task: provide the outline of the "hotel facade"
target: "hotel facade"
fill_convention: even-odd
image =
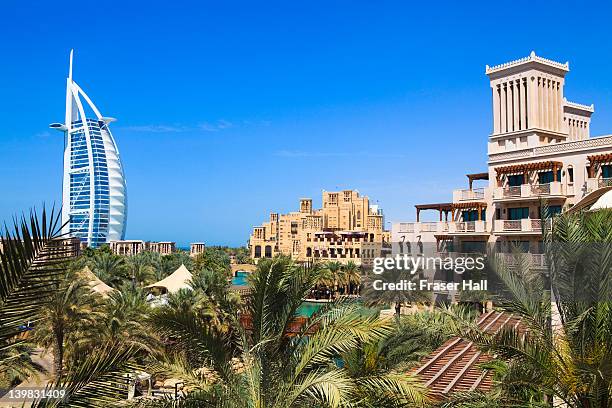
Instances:
[[[299,204],[299,211],[285,214],[271,213],[268,222],[254,228],[249,240],[250,255],[256,262],[263,258],[271,258],[279,254],[288,255],[299,262],[336,261],[343,263],[353,262],[357,264],[370,264],[374,257],[379,257],[388,245],[390,236],[389,232],[384,230],[384,218],[382,210],[376,205],[371,205],[368,196],[361,196],[356,190],[346,190],[338,192],[322,192],[322,209],[313,209],[312,198],[301,198]]]
[[[416,205],[416,222],[396,222],[392,226],[392,239],[395,244],[394,253],[414,250],[416,242],[431,242],[434,253],[465,253],[484,252],[486,244],[495,244],[498,251],[509,252],[516,246],[530,253],[532,265],[544,267],[542,251],[542,227],[552,215],[569,209],[590,193],[612,185],[612,136],[590,137],[590,124],[594,109],[594,105],[571,102],[565,96],[565,78],[569,70],[569,63],[561,63],[540,57],[533,52],[528,57],[485,69],[492,91],[492,132],[488,137],[488,167],[479,173],[467,174],[467,188],[454,190],[450,201],[438,203]],[[422,211],[437,211],[436,222],[421,222]]]
[[[72,78],[73,53],[71,50],[69,72],[67,80],[65,123],[52,123],[49,127],[64,132],[64,162],[62,211],[63,233],[69,236],[78,238],[85,244],[94,248],[114,240],[124,239],[127,219],[127,191],[126,182],[118,148],[108,125],[115,119],[103,116],[89,97]]]

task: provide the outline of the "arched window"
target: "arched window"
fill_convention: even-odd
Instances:
[[[265,248],[265,257],[267,258],[271,258],[272,256],[272,247],[270,245],[266,245]]]
[[[261,246],[257,245],[256,247],[255,245],[255,252],[254,257],[257,258],[261,258]]]

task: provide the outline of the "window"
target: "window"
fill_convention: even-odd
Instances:
[[[465,241],[461,243],[462,252],[465,253],[485,253],[486,251],[486,242],[482,241]]]
[[[574,178],[573,169],[574,168],[570,167],[567,169],[568,181],[569,183],[573,183],[574,182]]]
[[[271,258],[272,256],[272,249],[270,245],[266,245],[265,248],[265,257],[267,258]]]
[[[541,209],[541,218],[545,219],[553,217],[553,216],[561,213],[562,209],[563,208],[559,205],[556,205],[552,206],[548,206],[547,209]]]
[[[519,208],[509,208],[508,211],[508,220],[517,220],[529,218],[529,208],[527,207],[523,207]]]
[[[549,171],[545,172],[542,172],[538,173],[539,180],[539,184],[546,184],[550,183],[554,181],[554,176],[553,171]],[[561,169],[557,170],[557,181],[561,180]]]
[[[255,245],[255,252],[254,257],[257,258],[261,258],[261,246],[257,245],[256,247]]]
[[[520,186],[523,184],[524,180],[524,176],[522,175],[509,175],[508,178],[508,185],[512,187],[515,186]]]
[[[512,241],[510,242],[509,243],[509,248],[507,248],[511,251],[517,251],[521,253],[528,253],[530,250],[530,242],[528,241]]]
[[[462,211],[462,218],[464,222],[473,221],[478,221],[478,210],[465,210],[467,211]],[[486,220],[486,211],[484,208],[481,213],[481,216],[482,220]]]
[[[602,171],[602,177],[605,178],[612,178],[612,165],[603,165],[602,167],[601,165]]]

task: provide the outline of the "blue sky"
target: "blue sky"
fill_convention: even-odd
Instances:
[[[355,188],[383,206],[388,221],[413,220],[415,203],[450,201],[452,189],[467,186],[466,173],[486,170],[486,140],[491,129],[490,90],[483,68],[528,55],[532,49],[545,58],[571,62],[565,90],[568,100],[595,105],[592,135],[612,134],[612,37],[608,28],[612,7],[607,3],[531,2],[374,2],[370,1],[248,2],[150,2],[28,2],[8,0],[3,3],[3,23],[0,27],[0,221],[33,206],[61,201],[62,134],[48,130],[49,123],[63,120],[65,80],[70,47],[75,49],[74,77],[105,115],[119,118],[113,128],[127,175],[129,198],[128,238],[237,245],[245,243],[252,227],[267,219],[269,211],[296,211],[299,197],[312,197],[319,206],[322,190]]]

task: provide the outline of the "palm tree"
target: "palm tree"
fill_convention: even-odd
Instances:
[[[323,265],[319,272],[319,280],[316,285],[322,285],[330,289],[333,295],[335,294],[338,288],[338,284],[340,280],[342,271],[342,264],[337,261],[329,261]]]
[[[163,334],[177,341],[190,369],[184,371],[195,372],[203,366],[213,369],[221,380],[217,385],[199,388],[187,395],[184,405],[199,404],[203,406],[254,407],[344,406],[357,403],[360,397],[359,389],[378,390],[390,399],[423,402],[422,389],[407,375],[404,382],[397,377],[378,375],[356,379],[344,368],[335,363],[341,354],[365,344],[378,342],[393,331],[389,321],[381,319],[374,313],[365,313],[361,306],[353,302],[343,302],[331,304],[296,330],[295,323],[296,313],[304,297],[321,278],[322,267],[300,267],[285,257],[260,261],[257,271],[251,277],[252,294],[247,299],[243,314],[248,330],[236,326],[239,336],[229,335],[206,323],[193,312],[179,312],[166,308],[155,314],[152,321]],[[231,365],[236,358],[242,362],[242,370],[238,371]],[[198,380],[191,383],[197,387]],[[291,330],[295,335],[286,335]]]
[[[25,341],[24,332],[30,329],[31,324],[37,325],[41,318],[41,312],[47,305],[66,269],[67,261],[74,256],[74,249],[69,245],[65,245],[60,234],[60,214],[52,210],[50,214],[43,208],[40,218],[33,210],[27,218],[24,216],[14,221],[13,233],[6,227],[0,239],[2,250],[0,250],[0,371],[10,378],[22,379],[41,370],[38,366],[32,362],[30,356],[32,349]]]
[[[356,288],[361,282],[361,267],[352,261],[350,261],[342,267],[342,282],[345,287],[345,294],[354,294]]]
[[[597,212],[565,215],[555,218],[551,229],[545,235],[550,282],[544,275],[521,263],[515,268],[500,262],[494,265],[494,269],[505,285],[507,292],[501,303],[503,309],[520,316],[524,329],[506,328],[495,334],[484,333],[471,325],[461,325],[458,334],[475,342],[482,350],[499,357],[490,368],[498,377],[496,392],[501,401],[514,400],[539,404],[561,403],[573,408],[612,407],[612,284],[612,211],[602,210]]]
[[[406,373],[404,365],[408,360],[414,362],[424,354],[422,343],[418,343],[418,334],[401,330],[394,330],[393,332],[379,339],[361,343],[359,347],[354,348],[341,355],[344,368],[355,384],[355,395],[354,399],[358,401],[356,405],[360,407],[406,407],[423,406],[428,400],[427,391],[416,377]]]
[[[126,262],[129,275],[131,278],[133,286],[141,285],[141,286],[147,283],[151,283],[155,277],[155,267],[153,266],[151,257],[146,253],[141,253],[127,258]]]
[[[115,288],[119,287],[126,277],[126,267],[124,259],[122,257],[106,252],[101,252],[94,255],[90,262],[91,268],[98,278]]]
[[[91,289],[87,283],[71,275],[67,275],[61,283],[57,283],[55,290],[48,298],[48,303],[44,305],[39,315],[41,319],[33,331],[33,339],[39,344],[47,349],[53,349],[54,367],[56,377],[63,376],[66,347],[67,343],[76,346],[85,335],[83,331],[94,323],[99,312],[100,300],[92,293]],[[70,351],[76,350],[72,347]]]
[[[93,335],[86,344],[85,348],[92,349],[101,344],[116,344],[150,353],[159,349],[160,345],[159,340],[147,324],[147,320],[152,308],[147,304],[144,292],[138,288],[134,288],[129,284],[123,286],[118,290],[111,293],[101,306],[99,316],[96,320],[94,330],[90,331]]]
[[[432,296],[430,292],[422,290],[376,290],[372,281],[379,279],[385,282],[390,282],[411,281],[418,285],[418,281],[423,278],[419,273],[414,274],[404,269],[394,270],[385,270],[382,274],[373,276],[368,274],[364,278],[366,283],[362,292],[362,296],[365,303],[370,306],[387,307],[391,305],[395,308],[396,319],[399,321],[401,314],[401,307],[405,304],[432,302]]]

